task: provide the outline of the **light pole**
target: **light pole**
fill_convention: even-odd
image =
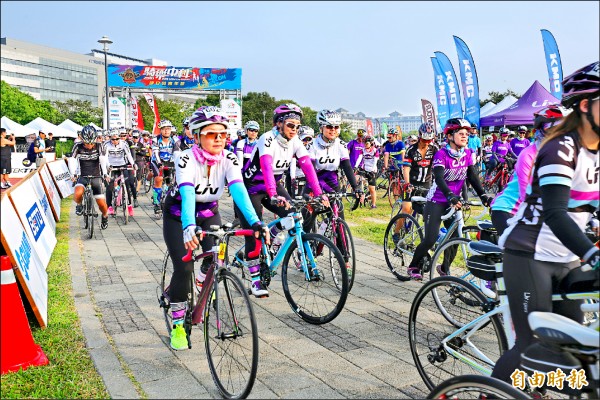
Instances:
[[[266,132],[266,110],[264,110],[262,111],[263,117],[263,128]]]
[[[106,123],[106,128],[107,132],[110,128],[109,115],[109,101],[108,78],[108,74],[107,55],[108,45],[114,43],[106,36],[104,36],[97,42],[103,45],[104,56],[105,74],[105,101]]]

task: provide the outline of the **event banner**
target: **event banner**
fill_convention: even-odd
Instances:
[[[11,152],[11,177],[16,178],[20,178],[24,177],[28,174],[36,169],[35,163],[31,163],[27,158],[27,152]],[[54,161],[56,158],[56,153],[45,153],[46,162]]]
[[[10,258],[12,263],[17,266],[15,274],[20,283],[26,298],[33,311],[40,326],[43,327],[47,326],[47,305],[48,283],[47,272],[32,242],[31,238],[26,232],[8,196],[3,196],[0,205],[0,212],[2,216],[0,223],[0,230],[1,242]]]
[[[560,55],[556,41],[552,33],[547,30],[543,29],[541,31],[543,42],[548,73],[550,85],[550,93],[558,99],[562,99],[563,89],[562,85],[563,75],[561,60]]]
[[[62,198],[65,198],[73,194],[74,190],[73,183],[71,180],[71,175],[67,166],[67,163],[63,160],[59,160],[55,162],[47,163],[50,172],[53,178]]]
[[[157,135],[160,131],[158,127],[158,122],[159,124],[160,118],[158,109],[158,105],[155,102],[154,96],[150,93],[143,93],[144,96],[152,111],[153,111],[154,117],[153,133]]]
[[[37,200],[40,204],[48,222],[48,225],[54,235],[56,235],[56,223],[50,202],[50,201],[45,191],[39,174],[35,173],[30,176],[28,180],[30,181],[36,195]]]
[[[434,131],[437,135],[437,126],[434,106],[433,105],[429,100],[425,99],[421,99],[422,111],[422,117],[424,122],[429,123],[433,126],[434,130]]]
[[[188,67],[121,65],[110,64],[108,68],[108,85],[112,87],[123,87],[149,89],[165,88],[170,89],[223,90],[241,90],[241,84],[242,68],[208,68]]]
[[[371,119],[367,119],[366,122],[367,137],[368,136],[373,136],[374,134],[373,126],[372,121]]]
[[[130,111],[131,121],[131,127],[134,129],[144,130],[144,124],[141,111],[139,107],[137,99],[134,95],[130,95],[129,100]]]
[[[449,114],[448,118],[462,118],[463,114],[462,103],[459,88],[454,69],[448,57],[442,52],[438,51],[434,53],[438,61],[442,73],[444,77],[446,93],[446,96],[448,100],[449,110]]]
[[[388,132],[388,127],[386,123],[384,122],[382,122],[381,125],[381,132],[382,136],[387,136]]]
[[[113,128],[121,128],[125,127],[126,115],[126,104],[125,98],[121,97],[110,97],[109,104],[109,125]]]
[[[447,101],[445,80],[440,66],[438,61],[436,57],[431,57],[432,66],[434,71],[434,84],[436,93],[436,97],[438,109],[438,116],[439,124],[443,127],[449,118],[449,106]]]
[[[221,110],[226,114],[229,120],[229,130],[232,131],[232,138],[237,131],[237,130],[242,129],[242,122],[241,124],[242,116],[242,110],[239,104],[233,99],[221,99],[220,104]]]
[[[475,66],[470,50],[464,41],[460,38],[453,35],[458,55],[459,67],[461,78],[462,91],[465,102],[465,107],[464,118],[468,120],[471,123],[475,123],[479,128],[480,112],[479,92],[478,81]]]
[[[56,221],[60,221],[61,209],[61,201],[59,192],[54,183],[48,168],[47,163],[38,172],[49,198],[50,202],[54,215]]]

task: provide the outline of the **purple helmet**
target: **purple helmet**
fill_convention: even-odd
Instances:
[[[222,111],[219,107],[213,106],[202,106],[196,110],[190,118],[189,124],[189,128],[193,134],[198,134],[203,127],[215,123],[223,125],[226,129],[229,128],[228,119],[226,115]]]
[[[292,103],[286,103],[288,104],[283,104],[279,106],[274,110],[273,115],[273,123],[277,122],[279,118],[283,117],[287,114],[297,114],[301,117],[303,117],[303,113],[299,106],[296,105]]]
[[[562,105],[568,108],[574,107],[572,106],[581,100],[600,93],[599,62],[597,61],[578,70],[564,79],[562,83],[563,85],[563,90]]]

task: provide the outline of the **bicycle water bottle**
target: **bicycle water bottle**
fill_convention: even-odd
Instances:
[[[448,230],[444,227],[441,227],[440,229],[436,243],[440,243],[445,235],[446,235],[447,231]]]
[[[117,198],[118,198],[119,193],[120,189],[120,185],[116,185],[114,189],[114,197]]]
[[[320,225],[318,229],[318,234],[323,235],[325,233],[327,226],[327,224],[324,220]]]

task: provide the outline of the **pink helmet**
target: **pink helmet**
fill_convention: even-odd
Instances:
[[[301,117],[303,117],[303,113],[300,107],[292,103],[286,103],[288,104],[283,104],[279,106],[274,110],[273,115],[273,123],[277,122],[278,119],[283,117],[287,114],[297,114]]]
[[[563,92],[562,103],[565,107],[570,108],[581,100],[600,93],[599,62],[597,61],[578,70],[564,79],[562,83],[563,85]]]

